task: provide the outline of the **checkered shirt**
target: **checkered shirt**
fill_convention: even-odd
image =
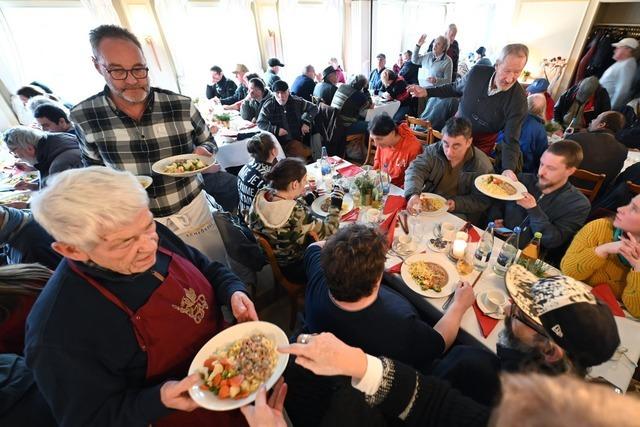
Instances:
[[[152,87],[146,108],[141,119],[137,122],[118,109],[109,97],[109,90],[106,86],[103,91],[77,104],[71,112],[71,117],[76,126],[83,162],[86,166],[103,165],[116,169],[129,171],[136,175],[147,175],[153,177],[153,184],[147,189],[150,199],[150,208],[155,217],[165,217],[176,213],[194,199],[203,188],[202,177],[175,178],[152,173],[152,164],[159,160],[175,155],[192,153],[196,146],[202,146],[212,152],[218,151],[215,143],[205,122],[189,97],[177,94],[170,91]]]

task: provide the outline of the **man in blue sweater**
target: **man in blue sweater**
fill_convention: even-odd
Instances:
[[[96,166],[60,173],[51,180],[48,187],[33,198],[32,207],[35,218],[54,238],[53,249],[64,257],[34,306],[28,318],[25,351],[27,364],[34,374],[36,382],[60,426],[147,426],[151,424],[172,426],[199,425],[238,425],[241,414],[204,411],[185,393],[199,381],[198,373],[183,379],[195,354],[210,338],[224,328],[220,306],[228,305],[237,321],[258,320],[254,307],[239,279],[221,264],[209,261],[204,255],[186,244],[165,227],[155,222],[148,206],[149,198],[133,174]]]

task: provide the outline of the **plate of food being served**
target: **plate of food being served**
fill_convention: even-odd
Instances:
[[[188,374],[199,373],[202,381],[188,390],[189,394],[201,407],[216,411],[225,411],[235,409],[253,402],[260,386],[264,384],[267,390],[273,387],[286,368],[289,355],[277,352],[277,348],[288,344],[287,335],[277,326],[269,322],[253,321],[237,324],[222,331],[212,338],[201,348],[190,365]]]
[[[312,212],[321,217],[325,217],[328,215],[329,209],[331,205],[331,194],[327,194],[317,197],[313,202],[311,206]],[[353,210],[354,206],[353,198],[349,194],[345,194],[343,199],[342,206],[340,212],[340,216],[341,216]]]
[[[174,177],[187,177],[194,176],[211,166],[214,162],[214,156],[206,156],[195,154],[183,154],[169,157],[155,162],[152,166],[152,170],[156,173],[162,175]]]
[[[421,204],[420,207],[420,211],[421,215],[430,216],[437,216],[447,212],[448,206],[445,198],[437,194],[431,193],[420,193],[420,200]]]
[[[485,174],[477,177],[474,182],[477,189],[484,194],[490,197],[501,200],[510,201],[521,200],[524,196],[522,194],[528,192],[527,188],[521,183],[517,181],[514,181],[505,176],[496,174]]]
[[[459,278],[457,271],[451,262],[443,254],[421,253],[412,256],[406,259],[401,268],[401,277],[408,286],[417,293],[430,298],[440,298],[448,296],[454,292]]]

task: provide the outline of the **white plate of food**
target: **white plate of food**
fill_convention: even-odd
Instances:
[[[420,193],[421,210],[419,214],[427,216],[437,216],[447,212],[448,208],[445,198],[437,194],[431,193]]]
[[[289,355],[277,352],[277,347],[287,345],[288,341],[286,334],[277,326],[268,322],[254,321],[237,324],[224,330],[212,338],[201,348],[190,365],[188,374],[199,373],[203,381],[189,389],[189,394],[201,407],[216,411],[225,411],[235,409],[255,401],[257,389],[263,384],[268,389],[272,388],[287,366]]]
[[[445,255],[428,253],[430,254],[416,254],[406,259],[401,268],[401,277],[408,286],[417,293],[430,298],[440,298],[448,296],[455,291],[456,284],[459,280],[459,276],[455,268]]]
[[[14,175],[8,176],[0,180],[0,186],[13,188],[18,184],[22,182],[29,183],[34,183],[38,181],[39,177],[39,171],[30,171],[28,172],[22,173]]]
[[[3,205],[15,203],[28,203],[31,197],[31,191],[15,191],[13,192],[9,192],[0,195],[0,205]]]
[[[152,170],[156,173],[167,176],[178,177],[188,177],[196,175],[210,166],[214,163],[214,156],[206,156],[194,154],[183,154],[174,156],[157,161],[152,166]]]
[[[331,195],[329,194],[318,197],[314,200],[311,206],[312,212],[319,216],[324,217],[328,216],[328,211],[331,204]],[[340,215],[341,216],[349,212],[354,208],[354,204],[353,199],[349,194],[345,194],[342,204]]]
[[[137,175],[136,177],[138,181],[143,187],[145,189],[146,189],[152,184],[153,180],[150,176],[142,175]]]
[[[474,182],[477,189],[484,194],[490,197],[501,200],[510,201],[521,200],[524,196],[522,195],[528,191],[526,187],[521,183],[510,179],[502,175],[494,174],[486,174],[477,177]]]

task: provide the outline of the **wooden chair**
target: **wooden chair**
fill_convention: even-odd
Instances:
[[[434,133],[433,129],[429,120],[424,120],[414,117],[405,114],[405,119],[409,127],[417,138],[422,142],[427,145],[434,143]],[[417,130],[416,129],[417,125],[427,130],[426,132]]]
[[[305,283],[298,283],[291,281],[285,277],[281,270],[272,247],[266,237],[260,233],[254,232],[255,237],[265,253],[272,270],[274,282],[282,286],[285,290],[289,298],[291,309],[289,323],[290,330],[294,328],[296,319],[296,315],[300,307],[304,304]],[[318,235],[314,232],[309,232],[307,235],[310,240],[314,241],[318,241]]]
[[[636,195],[640,194],[640,185],[634,183],[630,181],[626,181],[627,186],[630,192]]]
[[[591,184],[591,188],[586,188],[580,185],[574,184],[578,190],[579,190],[588,198],[590,202],[593,202],[599,191],[602,186],[606,176],[605,174],[595,174],[590,172],[583,169],[577,169],[572,176],[572,178]]]

